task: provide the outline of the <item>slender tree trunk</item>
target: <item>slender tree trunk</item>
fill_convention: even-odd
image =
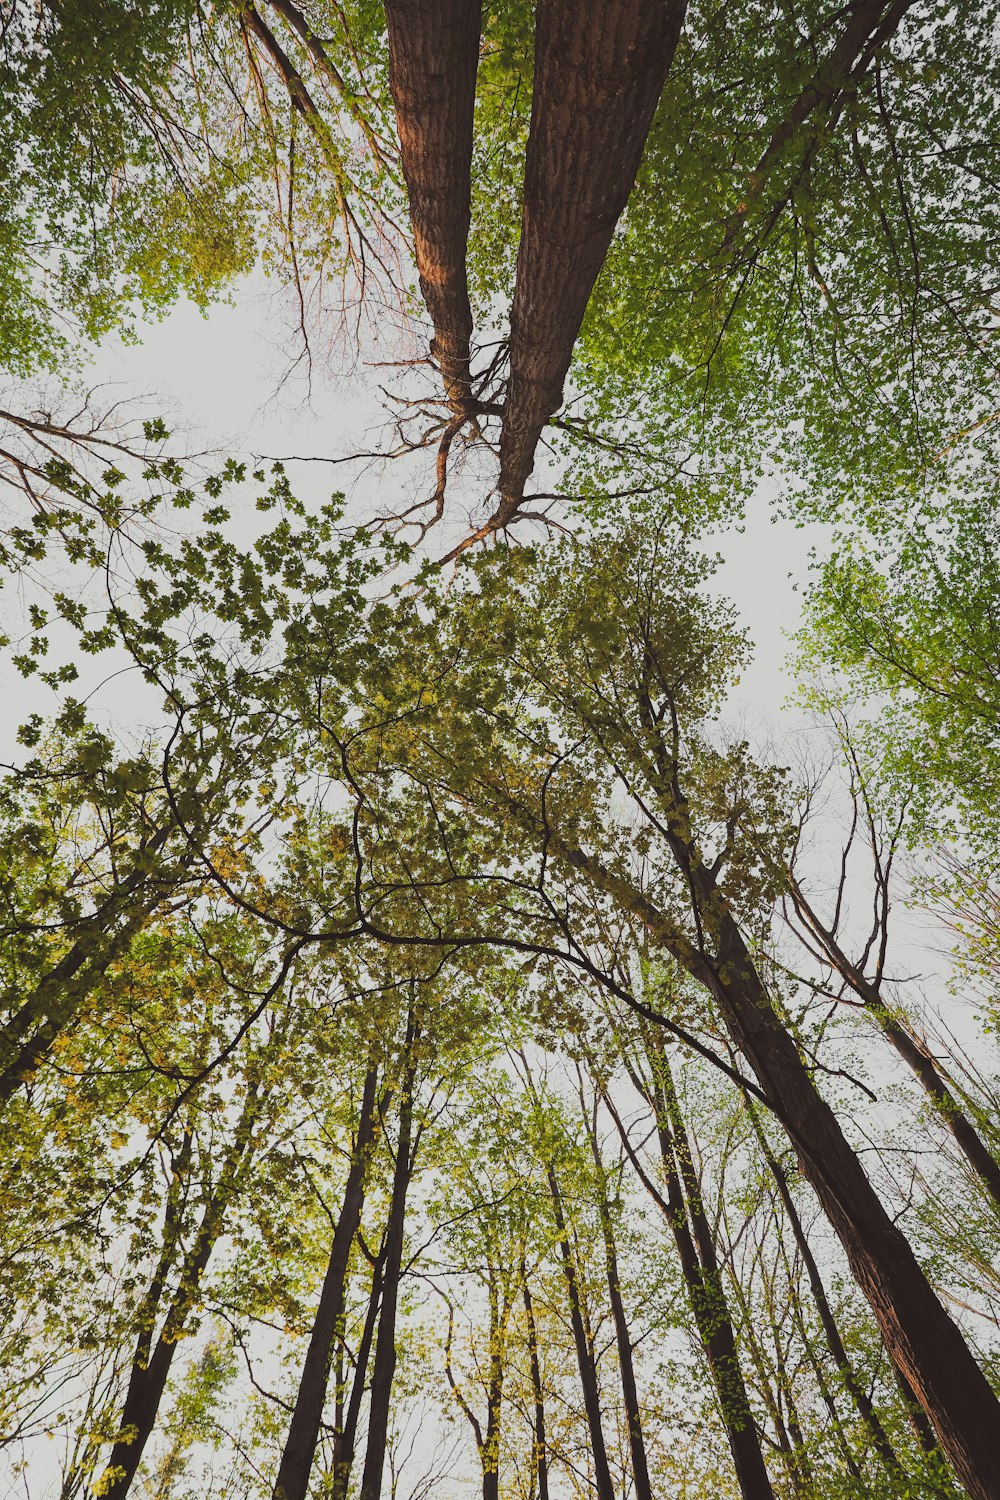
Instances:
[[[213,1250],[223,1230],[225,1217],[235,1192],[240,1167],[249,1146],[251,1133],[262,1103],[256,1089],[251,1086],[215,1188],[205,1208],[191,1246],[183,1261],[176,1289],[171,1298],[159,1337],[150,1357],[151,1324],[141,1330],[119,1423],[119,1431],[100,1484],[100,1494],[108,1500],[126,1500],[145,1448],[154,1429],[173,1359]],[[168,1200],[169,1231],[166,1223],[160,1261],[145,1300],[144,1311],[154,1318],[172,1254],[168,1246],[169,1234],[175,1239],[180,1232],[176,1202],[171,1210]]]
[[[972,1170],[996,1205],[1000,1208],[1000,1165],[989,1150],[943,1078],[937,1062],[883,1002],[879,990],[845,954],[833,933],[821,923],[797,883],[793,882],[792,893],[797,912],[814,937],[833,968],[857,995],[901,1058],[911,1070],[933,1103]]]
[[[744,1500],[775,1500],[741,1367],[734,1325],[720,1269],[714,1236],[705,1213],[685,1127],[665,1052],[656,1033],[646,1032],[646,1053],[652,1077],[651,1089],[630,1069],[631,1080],[653,1108],[667,1197],[657,1201],[669,1224],[674,1238],[699,1337],[705,1353]]]
[[[400,1096],[398,1138],[387,1233],[382,1296],[372,1377],[366,1452],[359,1500],[379,1500],[387,1443],[391,1393],[396,1361],[395,1330],[404,1236],[406,1199],[414,1163],[411,1149],[413,1120],[413,1094],[416,1072],[415,1063],[409,1062]],[[417,1027],[411,1011],[407,1024],[406,1053],[411,1058]]]
[[[586,306],[634,182],[648,131],[678,40],[685,10],[684,0],[539,0],[536,14],[533,97],[527,151],[524,198],[510,336],[510,373],[501,432],[498,525],[506,525],[521,504],[542,429],[563,400],[563,386]]]
[[[529,1360],[534,1410],[533,1456],[538,1486],[538,1500],[549,1500],[548,1467],[544,1399],[538,1348],[537,1332],[525,1261],[522,1258],[521,1269],[522,1285],[528,1337]]]
[[[622,1297],[616,1245],[607,1194],[606,1175],[598,1141],[595,1121],[588,1119],[585,1107],[583,1114],[598,1181],[598,1210],[604,1244],[609,1297],[615,1331],[634,1480],[636,1500],[652,1500],[652,1490],[642,1429],[641,1414],[634,1368],[633,1347]]]
[[[6,1103],[25,1079],[43,1062],[56,1038],[73,1022],[85,1000],[113,962],[120,958],[164,896],[168,883],[161,877],[154,882],[149,870],[140,867],[128,876],[85,923],[78,939],[58,963],[39,980],[33,993],[0,1029],[0,1104]],[[156,857],[172,832],[169,826],[157,831],[143,852],[145,861]],[[188,861],[181,859],[178,870]],[[153,883],[154,890],[143,890]]]
[[[570,1309],[571,1321],[594,1463],[595,1483],[598,1500],[615,1500],[604,1437],[595,1359],[591,1340],[588,1338],[576,1265],[569,1239],[559,1186],[553,1166],[548,1165],[547,1174]]]
[[[381,1298],[384,1257],[384,1250],[373,1268],[372,1286],[355,1367],[355,1373],[342,1431],[336,1435],[334,1455],[334,1476],[332,1500],[346,1500],[355,1456],[358,1427],[375,1329]]]
[[[737,926],[707,864],[693,860],[694,845],[677,831],[667,833],[676,862],[688,883],[697,911],[713,932],[714,954],[679,940],[674,924],[661,915],[642,893],[579,849],[566,849],[554,835],[548,846],[625,903],[687,971],[713,995],[736,1050],[748,1061],[767,1100],[793,1141],[800,1163],[844,1249],[854,1275],[877,1319],[887,1350],[906,1377],[934,1428],[941,1447],[973,1500],[1000,1500],[1000,1404],[962,1335],[934,1293],[905,1236],[891,1220],[833,1112],[817,1088],[793,1039],[775,1012]],[[678,792],[668,796],[676,826],[683,826],[685,802]]]
[[[467,284],[466,253],[470,221],[473,122],[481,27],[481,0],[386,0],[390,85],[395,107],[403,171],[408,191],[417,267],[422,295],[435,330],[430,350],[440,370],[450,405],[457,416],[471,410],[470,349],[473,322]]]
[[[305,1500],[325,1405],[333,1346],[339,1334],[344,1311],[349,1260],[364,1202],[366,1172],[375,1131],[376,1113],[377,1067],[369,1066],[363,1088],[357,1135],[347,1176],[342,1206],[333,1238],[330,1255],[290,1424],[274,1488],[274,1500]]]
[[[772,1151],[752,1101],[747,1097],[746,1107],[755,1134],[775,1184],[805,1268],[828,1347],[842,1381],[871,1437],[876,1450],[886,1467],[897,1480],[903,1480],[903,1470],[870,1398],[850,1361],[825,1290],[821,1275],[788,1185],[784,1170]]]

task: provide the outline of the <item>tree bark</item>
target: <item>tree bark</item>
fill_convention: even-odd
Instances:
[[[562,403],[564,382],[587,304],[633,184],[650,125],[679,38],[686,0],[539,0],[536,18],[533,90],[520,240],[510,327],[510,374],[501,429],[498,526],[506,525],[520,506],[544,424]]]
[[[668,1220],[673,1233],[698,1332],[708,1361],[743,1500],[775,1500],[744,1380],[732,1316],[723,1283],[715,1240],[704,1209],[686,1131],[665,1053],[652,1036],[647,1036],[647,1056],[653,1080],[651,1103],[656,1118],[657,1136],[667,1189]]]
[[[370,1065],[364,1082],[357,1134],[345,1185],[343,1203],[333,1238],[330,1255],[301,1376],[297,1396],[273,1492],[274,1500],[305,1500],[325,1404],[333,1348],[343,1317],[350,1252],[359,1227],[365,1192],[365,1178],[375,1130],[377,1067]]]
[[[759,1144],[776,1186],[804,1266],[829,1349],[842,1381],[870,1435],[875,1447],[887,1469],[898,1482],[904,1480],[903,1469],[868,1394],[852,1366],[827,1297],[822,1278],[789,1187],[784,1170],[772,1151],[759,1121],[752,1100],[746,1099],[746,1108]]]
[[[145,1448],[153,1432],[175,1352],[213,1250],[223,1230],[225,1217],[235,1192],[239,1169],[249,1147],[251,1134],[262,1100],[251,1086],[215,1188],[205,1208],[197,1231],[186,1256],[157,1341],[150,1357],[151,1328],[161,1297],[172,1253],[171,1238],[175,1246],[180,1233],[178,1204],[168,1196],[161,1256],[143,1306],[150,1322],[140,1332],[119,1424],[119,1431],[98,1490],[108,1500],[126,1500]]]
[[[471,164],[473,144],[473,121],[481,26],[481,0],[386,0],[390,86],[395,106],[403,172],[407,187],[421,293],[435,329],[430,351],[440,370],[449,404],[457,416],[471,411],[470,350],[473,322],[467,283],[466,253],[471,213]]]
[[[606,1175],[594,1123],[588,1120],[585,1108],[584,1119],[598,1180],[598,1211],[604,1244],[609,1298],[615,1332],[633,1472],[636,1500],[652,1500],[652,1491],[642,1428],[641,1413],[634,1367],[632,1343],[622,1296],[616,1244],[606,1188]]]
[[[571,1320],[594,1464],[595,1484],[598,1500],[615,1500],[603,1429],[596,1366],[592,1344],[585,1327],[582,1302],[576,1266],[569,1238],[558,1181],[553,1167],[549,1165],[546,1169],[570,1309]]]
[[[355,1367],[355,1373],[342,1431],[336,1434],[334,1446],[334,1474],[332,1500],[346,1500],[355,1455],[358,1425],[381,1297],[384,1251],[373,1267],[372,1286]]]
[[[379,1500],[387,1443],[391,1393],[396,1363],[395,1330],[404,1235],[406,1199],[414,1164],[411,1146],[413,1134],[413,1094],[417,1065],[409,1061],[400,1096],[398,1138],[387,1232],[382,1297],[372,1378],[365,1460],[359,1500]],[[411,1059],[417,1028],[411,1011],[407,1024],[406,1053]]]
[[[549,1500],[548,1469],[544,1398],[539,1359],[537,1333],[526,1265],[522,1258],[521,1271],[523,1294],[528,1336],[529,1359],[534,1411],[533,1454],[538,1486],[538,1500]]]
[[[889,1217],[833,1111],[819,1092],[793,1040],[775,1012],[736,923],[709,868],[691,842],[678,831],[686,821],[682,796],[673,796],[669,842],[701,918],[712,929],[714,952],[692,946],[636,887],[581,850],[564,845],[553,835],[548,849],[586,873],[648,925],[652,936],[713,996],[736,1050],[748,1061],[770,1105],[790,1136],[800,1163],[844,1249],[856,1280],[871,1306],[889,1353],[905,1376],[933,1426],[942,1449],[973,1500],[1000,1500],[1000,1404],[960,1331],[937,1298],[904,1235]]]

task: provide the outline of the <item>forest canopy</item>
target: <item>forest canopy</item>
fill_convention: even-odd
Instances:
[[[157,0],[0,0],[0,463],[3,686],[11,708],[0,773],[0,1466],[24,1500],[423,1500],[424,1496],[591,1500],[1000,1500],[1000,829],[997,339],[1000,304],[1000,13],[993,0],[689,0]],[[287,368],[309,388],[377,366],[380,417],[369,448],[320,454],[338,489],[320,500],[295,455],[201,451],[174,414],[87,385],[97,352],[142,339],[183,305],[263,316],[245,288],[265,288],[283,307]],[[719,548],[754,565],[747,522],[764,513],[819,537],[786,627],[794,708],[758,733],[732,711],[759,644],[724,590]]]

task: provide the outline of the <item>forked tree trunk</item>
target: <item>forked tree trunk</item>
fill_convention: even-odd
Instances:
[[[390,85],[395,108],[421,292],[434,327],[431,352],[440,370],[451,409],[458,415],[471,409],[470,346],[473,324],[467,284],[466,251],[470,222],[473,121],[481,26],[481,0],[386,0]]]
[[[325,1405],[333,1347],[340,1330],[345,1304],[349,1257],[360,1222],[365,1193],[365,1179],[376,1120],[377,1067],[371,1066],[365,1076],[356,1138],[346,1181],[342,1207],[333,1238],[328,1265],[302,1370],[297,1396],[273,1492],[274,1500],[305,1500]]]
[[[342,1430],[335,1435],[334,1448],[334,1470],[332,1500],[346,1500],[349,1489],[355,1454],[360,1414],[366,1383],[376,1322],[380,1306],[384,1257],[384,1250],[374,1266],[369,1301],[355,1365],[355,1371]]]
[[[679,38],[686,0],[539,0],[536,17],[533,90],[519,251],[510,324],[510,372],[501,432],[498,525],[507,524],[521,503],[543,426],[560,405],[572,353],[591,293],[634,182],[649,128]]]

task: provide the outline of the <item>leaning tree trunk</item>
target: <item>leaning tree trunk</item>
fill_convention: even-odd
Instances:
[[[510,324],[510,372],[501,430],[498,526],[506,525],[521,504],[543,426],[562,402],[564,382],[587,304],[634,182],[649,128],[679,38],[686,0],[539,0],[536,18],[533,91],[519,250]]]
[[[466,251],[471,215],[471,164],[473,144],[473,121],[481,26],[481,0],[386,0],[390,85],[395,107],[403,171],[408,191],[416,261],[423,298],[435,330],[430,350],[440,370],[451,409],[458,416],[471,410],[470,347],[473,323],[467,284]]]
[[[290,1424],[273,1492],[274,1500],[303,1500],[307,1492],[326,1398],[333,1345],[340,1329],[344,1310],[350,1253],[359,1227],[364,1200],[366,1174],[372,1141],[375,1133],[377,1068],[371,1065],[365,1077],[356,1140],[345,1185],[343,1202],[332,1242],[331,1251]]]
[[[748,1061],[767,1100],[794,1144],[801,1167],[844,1249],[851,1269],[877,1320],[887,1351],[905,1376],[935,1430],[941,1448],[973,1500],[1000,1500],[1000,1404],[963,1336],[935,1294],[904,1235],[889,1216],[831,1107],[820,1093],[791,1036],[776,1013],[723,894],[692,840],[681,837],[685,805],[675,792],[668,840],[701,918],[712,930],[715,952],[695,948],[640,890],[579,848],[565,845],[556,834],[549,837],[550,852],[584,873],[644,922],[652,935],[712,995],[736,1050]]]

